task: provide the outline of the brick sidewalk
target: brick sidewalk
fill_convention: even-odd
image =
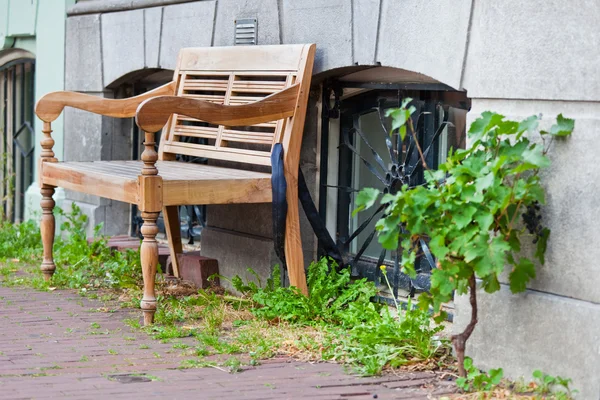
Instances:
[[[113,313],[96,311],[103,304],[79,296],[71,291],[39,292],[31,290],[0,287],[0,399],[74,398],[79,399],[123,398],[216,399],[288,399],[303,398],[326,399],[422,399],[433,398],[454,391],[454,383],[439,380],[433,373],[414,373],[371,378],[359,378],[345,373],[339,365],[323,363],[311,364],[279,359],[267,360],[259,367],[245,367],[242,372],[233,374],[214,368],[190,369],[177,369],[182,360],[193,358],[181,354],[182,350],[175,350],[172,343],[161,343],[150,338],[142,332],[133,331],[122,322],[126,318],[139,318],[139,311],[117,310]],[[193,346],[196,342],[192,337],[180,340]]]

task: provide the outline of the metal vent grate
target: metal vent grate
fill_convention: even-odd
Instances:
[[[235,45],[257,45],[257,21],[256,17],[251,19],[239,19],[235,21]]]

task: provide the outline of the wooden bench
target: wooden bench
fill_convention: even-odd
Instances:
[[[72,92],[56,92],[45,95],[36,105],[36,114],[43,122],[39,175],[42,197],[41,231],[44,250],[41,270],[49,280],[56,269],[52,253],[55,230],[53,195],[56,187],[60,187],[138,205],[143,219],[141,257],[145,292],[141,304],[145,324],[152,324],[156,309],[155,282],[158,254],[156,219],[162,210],[164,218],[174,270],[177,275],[177,254],[182,252],[177,206],[199,204],[260,203],[272,201],[271,173],[176,161],[176,155],[185,155],[248,165],[271,166],[271,149],[280,142],[284,150],[284,174],[287,182],[286,197],[288,201],[285,238],[285,255],[291,284],[307,294],[299,225],[297,182],[300,151],[315,50],[315,44],[305,45],[190,48],[181,49],[172,82],[139,96],[127,99],[108,99]],[[137,126],[145,133],[144,151],[138,161],[58,162],[52,149],[51,124],[67,106],[107,116],[122,118],[136,117]],[[155,148],[155,133],[163,129],[158,153]]]

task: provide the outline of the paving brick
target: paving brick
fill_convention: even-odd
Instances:
[[[294,398],[329,399],[371,399],[376,394],[379,399],[426,398],[436,389],[441,393],[452,392],[453,387],[449,387],[432,373],[408,373],[370,378],[361,378],[343,373],[342,366],[327,363],[315,364],[302,363],[285,358],[272,359],[257,367],[245,367],[243,372],[233,375],[214,368],[178,370],[181,361],[188,358],[172,350],[172,344],[155,341],[142,332],[129,328],[122,320],[133,317],[139,318],[139,310],[119,309],[112,313],[92,312],[103,306],[100,302],[80,297],[73,291],[36,292],[32,290],[0,287],[0,319],[2,323],[0,339],[0,386],[2,399],[58,398],[95,399],[101,398],[122,399],[141,398],[214,399],[218,398],[271,399]],[[159,380],[123,377],[128,374],[134,376],[153,376]],[[195,344],[195,338],[181,338],[184,343]],[[99,324],[101,328],[93,329],[91,322]],[[151,348],[139,349],[140,344],[146,344]],[[118,354],[110,354],[109,349],[115,350]],[[162,356],[156,359],[155,352]]]

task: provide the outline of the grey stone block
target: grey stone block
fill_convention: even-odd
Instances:
[[[253,276],[247,272],[247,268],[252,268],[261,278],[263,284],[270,275],[272,271],[273,266],[280,263],[274,253],[272,240],[265,239],[214,229],[207,228],[202,231],[202,248],[201,252],[203,256],[217,259],[219,264],[219,270],[221,275],[230,278],[236,275],[239,275],[246,280],[249,279],[254,280]],[[228,281],[222,279],[221,284],[228,289],[232,289]]]
[[[353,14],[353,35],[354,57],[354,62],[360,65],[371,65],[375,64],[375,52],[378,38],[379,14],[381,0],[355,0],[353,3],[354,7]]]
[[[282,0],[282,35],[283,43],[317,43],[314,69],[314,73],[317,73],[340,67],[352,65],[352,13],[351,2],[344,0]]]
[[[258,45],[280,44],[279,15],[277,0],[219,0],[216,19],[214,43],[215,46],[230,46],[234,45],[235,20],[243,18],[257,18],[258,34]]]
[[[79,192],[67,189],[65,193],[66,198],[73,201],[85,203],[92,205],[104,206],[109,204],[111,200],[106,198]]]
[[[501,100],[483,100],[473,99],[472,109],[468,116],[471,121],[484,110],[494,110],[513,119],[522,119],[541,112],[544,116],[541,127],[548,128],[554,121],[555,116],[560,113],[575,119],[575,130],[571,138],[554,142],[549,155],[552,163],[550,168],[543,173],[542,181],[546,189],[547,203],[543,208],[543,223],[552,230],[548,245],[545,265],[537,267],[537,278],[528,287],[546,292],[555,293],[569,297],[600,303],[600,265],[598,261],[600,257],[600,233],[596,222],[600,220],[600,187],[596,184],[597,180],[596,167],[600,144],[597,139],[600,134],[600,105],[596,103]]]
[[[133,10],[129,11],[117,12],[102,14],[101,20],[102,26],[102,48],[103,66],[104,86],[106,87],[114,83],[120,78],[133,71],[143,69],[145,65],[144,52],[145,54],[144,27],[144,10]]]
[[[72,204],[77,204],[80,208],[82,213],[88,216],[88,223],[86,227],[86,232],[89,237],[93,237],[95,225],[102,224],[101,234],[112,236],[115,235],[129,234],[130,218],[130,204],[110,200],[108,204],[97,205],[84,202],[69,198],[69,193],[67,193],[67,197],[62,203],[62,209],[67,213],[72,210]]]
[[[66,90],[86,91],[103,91],[102,64],[101,37],[100,30],[100,15],[87,15],[67,18],[66,25],[65,73],[65,86]]]
[[[152,8],[144,9],[144,29],[145,51],[145,66],[148,68],[159,68],[159,58],[160,42],[162,19],[163,10],[162,7]]]
[[[409,2],[390,0],[382,0],[382,6],[379,37],[376,58],[383,66],[396,67],[424,74],[450,86],[458,89],[460,85],[471,7],[471,0],[437,0],[433,1]]]
[[[217,205],[211,205],[207,207],[207,226],[258,236],[267,239],[272,239],[272,207],[271,203],[266,203],[262,204],[239,204]]]
[[[531,374],[536,369],[540,369],[549,374],[572,378],[574,387],[580,391],[576,398],[596,400],[600,392],[600,328],[600,305],[539,292],[528,291],[514,296],[506,286],[502,285],[501,291],[490,295],[479,291],[478,298],[479,322],[467,344],[466,354],[472,357],[476,366],[485,370],[502,367],[507,377],[516,378],[523,376],[528,380],[532,379]],[[453,331],[458,332],[463,330],[470,317],[470,305],[467,296],[455,298],[456,312]]]
[[[600,101],[600,81],[597,77],[600,63],[600,30],[596,28],[600,19],[600,5],[597,1],[581,0],[570,1],[568,7],[558,0],[535,0],[531,1],[510,0],[501,2],[475,1],[468,53],[463,84],[471,97]]]
[[[102,126],[102,116],[88,112],[67,107],[64,112],[65,117],[64,132],[64,161],[96,161],[101,159],[103,141]]]
[[[63,201],[62,209],[66,213],[71,213],[73,204],[75,204],[81,209],[81,213],[88,217],[88,223],[86,227],[86,233],[88,237],[93,237],[94,233],[94,227],[98,224],[104,222],[105,214],[105,206],[86,203],[84,202],[79,202],[68,198]]]
[[[107,117],[102,117],[102,135],[103,141],[102,145],[101,160],[132,160],[132,134],[131,134],[134,122],[132,118],[123,118],[123,119]]]
[[[215,1],[201,1],[197,2],[174,5],[164,7],[163,11],[161,45],[160,50],[160,68],[174,69],[176,64],[179,50],[185,47],[202,47],[211,45],[216,3]]]
[[[105,206],[105,218],[100,222],[103,222],[103,228],[102,233],[108,236],[129,234],[130,228],[131,205],[127,203],[111,200],[109,205]]]

